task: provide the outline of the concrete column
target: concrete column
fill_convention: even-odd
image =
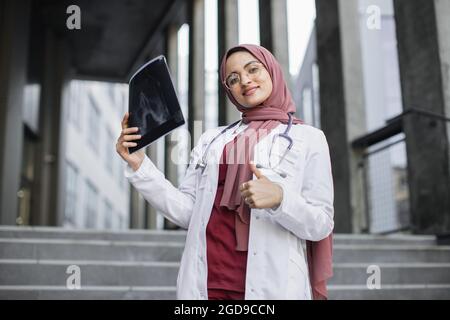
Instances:
[[[135,188],[131,186],[130,189],[130,229],[157,229],[158,224],[158,214],[155,208],[150,205]],[[158,141],[147,147],[145,151],[147,155],[158,168],[158,169],[162,169],[158,162]],[[159,142],[164,144],[164,139]],[[159,219],[164,219],[161,216]],[[164,172],[164,168],[162,171]]]
[[[130,190],[130,198],[131,196],[130,205],[130,229],[144,229],[145,224],[146,206],[146,202],[144,198],[137,192],[135,188],[131,187]]]
[[[273,53],[274,53],[273,48],[274,50],[272,31],[272,9],[271,11],[272,4],[272,0],[259,0],[259,14],[260,36],[260,44],[267,49]]]
[[[175,86],[177,88],[178,70],[178,39],[177,35],[178,31],[178,27],[176,25],[172,25],[167,29],[166,39],[167,43],[166,48],[166,55],[168,59],[168,64],[171,71],[172,79]],[[176,147],[177,141],[174,133],[171,133],[166,136],[165,141],[165,176],[174,186],[178,186],[178,165],[172,160],[171,155],[173,151]],[[164,218],[164,229],[174,229],[178,227],[168,220]]]
[[[317,20],[316,18],[318,64],[319,68],[321,113],[321,126],[327,137],[330,149],[334,181],[335,199],[334,203],[335,211],[335,231],[342,233],[359,233],[365,226],[365,212],[362,173],[356,166],[361,158],[361,151],[356,151],[351,148],[352,141],[366,132],[363,90],[362,58],[360,42],[358,4],[358,0],[316,0]]]
[[[22,161],[23,137],[23,102],[24,90],[27,80],[27,68],[29,33],[30,1],[18,1],[6,0],[0,2],[0,224],[15,225],[18,212],[18,200],[17,195],[20,185],[20,173]]]
[[[341,23],[341,32],[344,84],[344,90],[346,106],[345,110],[346,120],[347,144],[350,151],[349,157],[350,175],[350,198],[352,210],[352,231],[358,234],[366,225],[366,210],[364,201],[363,174],[358,168],[358,164],[361,159],[361,151],[351,149],[349,145],[353,140],[367,132],[364,96],[364,84],[359,13],[359,0],[339,0],[339,16]]]
[[[164,150],[165,146],[165,139],[162,138],[156,141],[147,147],[147,154],[152,161],[161,172],[165,172],[165,167],[164,158],[165,154]],[[153,207],[147,202],[145,202],[145,211],[144,225],[142,225],[142,228],[149,229],[162,229],[164,224],[164,217]]]
[[[260,26],[260,41],[261,45],[273,53],[282,67],[285,78],[289,83],[289,87],[292,91],[293,87],[289,71],[289,58],[287,12],[287,0],[259,0],[259,8],[260,18],[259,22]]]
[[[167,51],[168,64],[171,71],[172,79],[175,86],[177,88],[178,70],[178,40],[177,35],[178,29],[176,25],[171,25],[167,31],[167,47],[166,45]],[[165,162],[166,176],[174,185],[178,185],[178,170],[177,166],[171,159],[171,155],[172,151],[176,144],[173,133],[166,136],[165,143]]]
[[[205,128],[204,122],[205,86],[205,41],[204,37],[205,31],[205,11],[204,0],[190,0],[189,5],[189,86],[188,127],[191,134],[191,145],[193,146],[198,138],[194,136],[194,125],[196,121],[201,121],[201,131],[203,132]],[[195,132],[198,136],[201,132]]]
[[[65,90],[68,83],[69,65],[69,51],[66,43],[60,39],[50,30],[46,30],[45,35],[44,54],[42,82],[41,101],[39,113],[39,121],[40,139],[37,148],[37,158],[35,187],[33,191],[36,196],[36,219],[32,224],[57,226],[62,225],[64,212],[65,178],[65,142],[66,144],[64,125],[66,117],[63,99]]]
[[[232,47],[238,45],[239,36],[238,29],[238,0],[218,0],[218,70],[219,70],[222,59],[227,50]],[[219,76],[218,94],[219,100],[219,125],[227,125],[241,118],[241,114],[226,96],[225,92],[222,88],[222,84]]]
[[[448,30],[448,13],[450,12],[448,4],[440,1],[412,0],[394,0],[403,101],[404,110],[414,107],[442,115],[448,115],[448,84],[449,62],[448,51],[449,47]],[[450,199],[449,140],[446,122],[416,114],[405,116],[403,123],[408,157],[408,172],[412,230],[416,233],[427,234],[450,233]]]
[[[441,62],[442,82],[445,110],[445,114],[447,118],[450,118],[450,41],[449,37],[450,31],[450,21],[448,18],[450,14],[450,1],[442,0],[435,0],[435,8],[439,47],[439,54]],[[447,122],[447,141],[450,141],[450,122]],[[450,148],[448,148],[449,153],[448,154],[449,160],[450,158]],[[449,173],[450,171],[450,161],[449,162]]]

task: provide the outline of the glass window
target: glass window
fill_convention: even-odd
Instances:
[[[217,9],[217,0],[205,1],[205,47],[207,48],[205,51],[205,107],[205,129],[217,127],[218,123],[218,58]]]
[[[90,111],[88,114],[88,119],[89,129],[87,133],[87,135],[88,143],[93,151],[98,154],[98,146],[102,144],[99,142],[100,138],[99,136],[100,134],[100,113],[98,108],[96,107],[95,102],[91,95],[89,95],[90,107]]]
[[[106,127],[106,137],[107,143],[105,143],[105,155],[104,159],[106,167],[109,173],[113,174],[113,166],[116,158],[114,139],[110,129]]]
[[[86,213],[85,226],[87,228],[96,228],[97,226],[97,204],[98,192],[94,185],[89,181],[87,181],[86,183],[87,189],[86,187],[87,192],[86,196],[85,215]]]
[[[120,176],[119,174],[120,180],[120,188],[125,191],[126,189],[126,179],[123,172],[125,170],[124,166],[124,162],[123,164],[122,160],[119,160],[120,164]]]
[[[113,210],[112,205],[109,201],[105,199],[104,202],[104,216],[103,214],[104,222],[104,228],[107,229],[111,229],[112,225],[112,220]]]
[[[259,4],[258,0],[238,0],[238,13],[239,43],[243,43],[260,44],[259,19]]]
[[[113,230],[117,230],[119,227],[119,223],[118,219],[119,219],[118,213],[114,211],[115,212],[111,212],[112,222],[112,226],[111,226]]]
[[[320,84],[319,71],[319,67],[317,63],[314,63],[312,67],[313,92],[313,116],[314,120],[313,125],[318,128],[321,128],[321,123],[320,116],[321,118],[320,109]]]
[[[117,227],[121,230],[125,229],[124,228],[124,219],[122,213],[121,215],[119,211],[118,213],[119,227]]]
[[[82,105],[82,95],[83,97],[82,89],[83,91],[82,81],[74,80],[70,82],[69,93],[68,111],[69,115],[69,121],[74,124],[76,128],[81,129],[80,122],[80,116]]]
[[[311,33],[314,28],[316,15],[315,0],[287,0],[287,20],[288,34],[289,66],[290,74],[293,76],[297,76],[301,67],[304,62],[305,55],[310,44]]]
[[[302,101],[304,116],[304,122],[310,125],[313,125],[313,114],[312,95],[311,88],[305,87],[302,92]]]
[[[78,174],[78,171],[76,167],[70,163],[66,161],[66,198],[64,220],[64,224],[67,224],[73,226],[75,225],[76,210],[77,202]]]
[[[23,114],[22,112],[24,122],[34,133],[38,133],[39,129],[39,106],[41,91],[41,86],[38,84],[27,84],[24,91],[23,110]]]

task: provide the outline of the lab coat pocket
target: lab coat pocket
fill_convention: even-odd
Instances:
[[[199,172],[197,175],[197,186],[199,190],[202,189],[204,189],[206,187],[208,176],[206,172],[206,170],[202,173],[200,169]]]
[[[287,287],[287,299],[298,300],[306,300],[310,298],[308,293],[309,287],[307,273],[306,267],[307,269],[306,263],[303,257],[298,253],[293,250],[291,250],[288,263],[289,267],[288,273],[289,277]]]
[[[279,170],[286,174],[286,180],[293,182],[299,174],[299,170],[302,159],[303,159],[302,146],[296,141],[293,146],[291,150],[285,151],[287,150],[279,150],[275,149],[272,154],[269,158],[273,165],[277,166]]]

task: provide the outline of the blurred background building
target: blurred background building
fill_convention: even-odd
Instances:
[[[358,24],[354,26],[359,29],[360,55],[361,62],[363,107],[365,113],[366,131],[370,132],[382,128],[387,120],[401,114],[403,110],[402,102],[394,11],[394,4],[392,0],[365,1],[361,0],[355,13],[359,18]],[[364,184],[365,214],[358,222],[360,231],[375,233],[384,233],[410,230],[409,201],[407,174],[406,149],[403,131],[367,148],[367,155],[361,163],[360,173],[364,175]],[[320,93],[316,28],[311,34],[301,68],[295,84],[294,95],[300,116],[309,124],[320,127]],[[368,17],[374,14],[379,16],[379,25],[369,29],[367,24],[374,21]]]
[[[167,231],[178,228],[153,209],[128,183],[123,176],[124,163],[114,149],[121,130],[120,122],[128,107],[127,83],[131,75],[145,62],[162,53],[167,57],[187,124],[148,147],[146,153],[175,186],[183,178],[190,149],[204,130],[239,119],[239,114],[225,96],[218,79],[218,66],[226,49],[239,43],[260,44],[272,51],[282,65],[297,106],[297,116],[325,132],[330,148],[335,189],[336,277],[334,297],[388,297],[387,293],[366,292],[364,267],[369,263],[385,263],[392,297],[404,297],[406,287],[398,287],[424,273],[431,274],[405,295],[410,298],[450,297],[450,248],[436,245],[448,241],[450,230],[450,24],[450,2],[446,0],[117,0],[108,1],[2,0],[0,4],[0,273],[0,296],[15,296],[1,285],[18,285],[10,276],[12,267],[22,277],[32,267],[14,259],[30,258],[26,251],[55,259],[47,268],[62,267],[61,257],[79,263],[101,256],[100,260],[137,259],[150,253],[150,260],[168,259],[164,275],[150,278],[173,279],[179,252],[170,247],[152,248],[141,254],[141,248],[123,248],[128,252],[100,253],[110,247],[92,249],[84,241],[108,240],[121,241],[183,241],[184,231]],[[137,279],[136,266],[132,266],[123,280],[125,286]],[[34,283],[29,292],[16,290],[19,298],[36,291],[41,298],[47,295]],[[167,291],[146,292],[145,297],[171,297],[173,287]],[[175,165],[169,158],[175,147],[180,149],[181,165]],[[111,269],[110,279],[117,277],[114,265],[98,263],[98,270]],[[70,28],[79,12],[79,28]],[[59,237],[67,237],[76,243],[68,244]],[[395,276],[399,269],[407,276]],[[154,231],[134,231],[130,229],[149,229]],[[24,254],[12,254],[16,249]]]
[[[117,127],[117,123],[121,121],[127,105],[127,86],[123,84],[107,84],[99,82],[72,80],[69,85],[66,99],[68,113],[64,128],[67,132],[66,134],[65,165],[66,169],[65,198],[63,226],[74,228],[127,229],[129,225],[129,185],[123,174],[122,160],[116,155],[115,142],[120,132]]]

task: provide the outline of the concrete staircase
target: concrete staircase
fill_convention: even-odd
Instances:
[[[121,232],[78,230],[55,228],[8,227],[0,225],[0,299],[174,299],[177,274],[186,234],[184,231],[131,231]],[[334,276],[329,284],[330,299],[450,299],[450,246],[436,246],[434,237],[401,235],[385,236],[357,235],[335,235],[334,266]],[[366,283],[369,276],[366,269],[371,265],[377,265],[381,272],[381,289],[368,289]],[[66,283],[71,274],[67,273],[68,267],[76,264],[80,269],[81,289],[68,289]]]

